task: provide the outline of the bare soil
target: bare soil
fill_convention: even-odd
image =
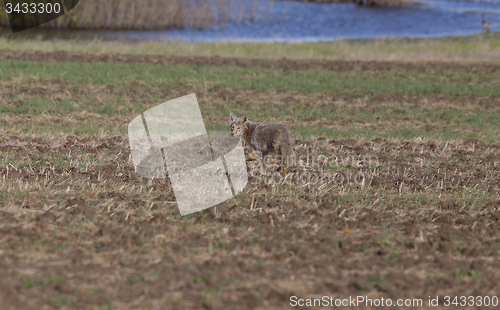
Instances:
[[[295,148],[300,161],[289,172],[288,179],[280,179],[276,166],[270,165],[267,177],[259,175],[257,163],[249,163],[250,182],[240,195],[212,209],[184,217],[180,217],[169,180],[147,180],[137,176],[131,163],[127,136],[118,134],[76,135],[61,133],[40,134],[13,130],[0,130],[0,309],[290,309],[290,296],[302,298],[332,297],[341,299],[358,296],[396,300],[400,298],[423,298],[424,307],[401,307],[397,309],[426,309],[428,296],[441,298],[438,309],[451,309],[444,306],[444,296],[500,296],[499,230],[500,226],[500,144],[477,140],[389,139],[332,139],[317,137],[297,140]],[[2,51],[0,59],[19,59],[35,61],[91,61],[170,64],[177,63],[274,67],[300,69],[326,67],[336,70],[351,70],[356,67],[375,67],[379,70],[438,70],[452,64],[413,64],[374,62],[317,62],[245,60],[210,58],[168,58],[148,56],[86,55],[75,53],[39,53]],[[57,115],[19,115],[12,113],[1,115],[4,121],[22,127],[27,118],[44,118],[51,123],[65,123],[72,117]],[[126,126],[122,117],[106,116],[88,112],[84,115],[93,126]],[[500,70],[498,65],[453,65],[469,70]],[[283,123],[293,128],[324,120],[289,120]],[[221,96],[254,96],[253,90],[234,94],[212,89]],[[64,91],[48,81],[45,95],[53,95]],[[450,99],[428,96],[429,106]],[[301,93],[284,92],[281,98],[307,96]],[[350,309],[373,309],[377,307],[361,306]],[[491,307],[468,307],[468,309],[495,309]],[[78,96],[74,91],[66,96]]]

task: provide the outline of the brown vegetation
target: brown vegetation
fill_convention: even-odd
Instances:
[[[500,271],[498,232],[500,228],[500,144],[479,139],[411,139],[301,137],[297,139],[295,152],[304,161],[290,171],[289,179],[281,180],[276,167],[269,166],[269,177],[260,180],[257,163],[249,164],[249,173],[254,176],[242,193],[221,205],[217,214],[210,210],[183,217],[178,212],[172,187],[168,180],[147,180],[137,176],[131,163],[127,135],[118,133],[76,134],[67,132],[76,127],[125,128],[134,115],[128,115],[124,109],[123,114],[103,115],[86,111],[0,114],[0,133],[0,300],[3,309],[289,309],[291,297],[307,298],[365,296],[375,299],[422,298],[424,305],[407,309],[426,309],[428,297],[440,297],[439,309],[453,309],[444,305],[444,296],[499,296]],[[458,98],[429,93],[409,97],[388,93],[363,102],[364,94],[325,99],[333,93],[306,93],[290,90],[268,93],[252,89],[207,88],[207,84],[175,85],[160,81],[162,98],[192,91],[199,95],[201,110],[216,110],[224,102],[233,102],[238,108],[248,101],[262,109],[271,103],[277,107],[306,105],[312,110],[327,102],[341,119],[285,117],[275,121],[292,129],[317,126],[339,130],[351,123],[382,129],[404,123],[407,127],[425,125],[431,131],[438,127],[459,128],[444,114],[432,123],[420,123],[402,109],[411,106],[416,110],[435,109],[446,105],[448,113],[464,108],[474,118],[474,113],[498,102],[498,97],[470,96],[465,104]],[[30,98],[70,99],[81,103],[90,98],[100,102],[113,102],[114,95],[122,105],[141,99],[146,110],[156,89],[138,80],[122,87],[108,83],[97,85],[89,83],[76,84],[53,77],[22,75],[1,80],[0,96],[13,99],[11,103],[16,109],[33,102]],[[56,62],[76,62],[79,57],[83,67],[114,61],[139,67],[144,63],[169,66],[181,63],[196,66],[218,66],[221,71],[230,66],[253,66],[257,75],[275,65],[292,75],[304,69],[315,70],[320,62],[235,60],[215,58],[172,59],[152,56],[86,55],[75,53],[4,53],[0,50],[0,63],[20,59],[33,62],[44,61],[49,69]],[[325,62],[331,70],[394,72],[427,71],[443,77],[452,63],[413,63]],[[342,107],[357,106],[359,111],[391,107],[391,118],[359,121],[354,114],[342,114]],[[455,72],[474,71],[480,79],[483,71],[499,72],[498,66],[456,64]],[[491,132],[498,132],[498,123],[490,123]],[[497,307],[470,307],[467,309],[492,309]],[[360,309],[382,309],[360,305]],[[228,126],[225,116],[219,124]]]
[[[146,30],[153,30],[190,27],[202,29],[224,24],[230,22],[240,22],[246,19],[253,20],[257,18],[257,3],[253,1],[219,0],[201,0],[195,1],[173,0],[109,0],[105,1],[95,0],[82,0],[71,12],[40,26],[42,28],[71,29],[104,29],[117,30],[121,29]],[[0,1],[0,26],[9,26],[9,21]]]
[[[318,154],[336,154],[350,165],[335,173],[335,181],[315,183],[308,180],[318,178],[319,167],[308,169],[305,176],[301,170],[292,171],[293,179],[302,178],[297,185],[253,181],[237,199],[223,204],[225,210],[216,216],[209,210],[190,217],[179,217],[170,182],[140,180],[129,163],[126,136],[103,136],[89,137],[60,134],[38,135],[3,132],[0,136],[0,150],[11,164],[5,164],[0,171],[0,186],[5,202],[2,206],[1,246],[3,262],[0,274],[5,280],[0,292],[4,305],[19,309],[59,308],[78,309],[88,307],[146,309],[240,309],[241,304],[253,309],[288,309],[290,296],[308,297],[325,295],[337,298],[367,294],[373,298],[423,298],[441,296],[452,295],[488,295],[498,291],[497,233],[500,202],[494,198],[499,182],[489,168],[498,164],[498,145],[489,145],[476,141],[458,141],[451,144],[442,141],[336,140],[297,140],[297,155]],[[376,155],[378,161],[374,167],[350,159]],[[354,182],[357,173],[364,173],[366,179],[362,184]],[[490,191],[492,200],[482,200],[478,193]],[[15,161],[15,154],[23,154],[25,159]],[[452,198],[463,194],[468,201]],[[252,165],[251,172],[257,174],[258,167]],[[64,166],[57,166],[63,156]]]

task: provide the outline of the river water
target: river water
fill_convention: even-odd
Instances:
[[[65,31],[43,30],[30,31],[24,36],[35,35],[49,39],[75,37],[95,37],[119,39],[153,39],[197,41],[213,42],[218,41],[269,42],[306,42],[329,41],[343,39],[404,37],[414,38],[454,36],[464,36],[485,32],[481,23],[482,17],[492,25],[491,31],[500,31],[500,0],[428,0],[427,5],[395,8],[376,8],[361,6],[351,3],[322,3],[273,1],[270,5],[268,1],[262,0],[262,14],[256,14],[256,20],[229,24],[212,29],[200,30],[193,29],[152,31]],[[23,33],[15,35],[22,37]]]

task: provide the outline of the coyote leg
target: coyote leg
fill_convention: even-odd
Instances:
[[[266,174],[266,155],[262,154],[261,161],[261,174]]]
[[[284,160],[283,155],[278,155],[279,159],[279,164],[280,168],[283,178],[286,176],[286,165],[284,164]],[[277,154],[279,154],[278,152]]]
[[[283,178],[286,176],[286,167],[284,163],[284,157],[280,147],[279,146],[275,146],[275,153],[279,158],[279,164],[280,168]]]
[[[281,173],[283,178],[285,177],[287,172],[286,170],[286,166],[281,162],[279,162]]]
[[[250,144],[249,147],[251,151],[251,153],[249,157],[246,157],[246,161],[254,161],[258,159],[258,154],[255,149],[256,148],[253,148]]]

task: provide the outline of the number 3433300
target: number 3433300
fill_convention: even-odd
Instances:
[[[455,296],[454,298],[449,296],[444,296],[444,306],[448,307],[449,306],[491,306],[498,306],[499,300],[497,296],[489,297],[491,296],[483,296],[485,297],[479,296]]]
[[[59,13],[61,10],[61,5],[58,3],[53,4],[51,3],[17,3],[15,6],[11,3],[5,3],[7,14],[16,13],[22,13],[26,14],[31,13],[31,14],[38,13]]]

